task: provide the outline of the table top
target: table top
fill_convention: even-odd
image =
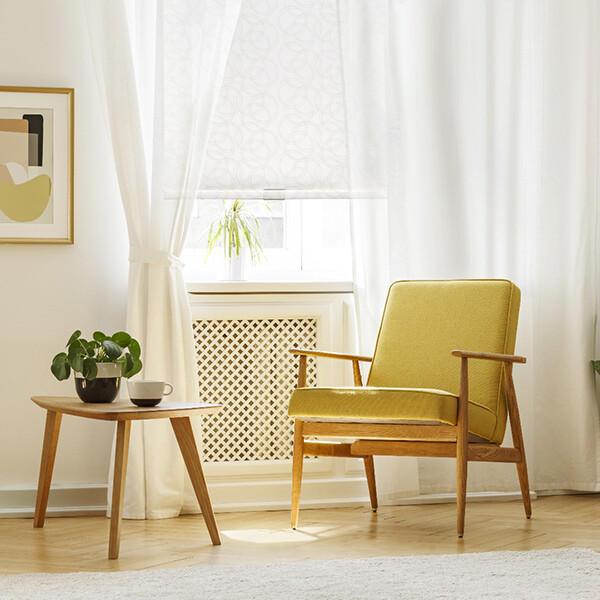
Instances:
[[[137,407],[128,400],[117,400],[111,403],[95,404],[82,402],[79,398],[73,397],[49,396],[34,396],[30,399],[41,407],[55,412],[94,419],[113,421],[170,418],[190,416],[210,415],[218,411],[223,405],[212,403],[187,403],[163,401],[155,407]]]

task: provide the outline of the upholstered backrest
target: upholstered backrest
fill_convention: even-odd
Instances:
[[[443,280],[439,281],[397,281],[390,287],[367,385],[381,387],[433,388],[459,394],[460,359],[451,355],[453,349],[512,354],[514,350],[520,300],[520,290],[508,280]],[[502,440],[506,424],[506,403],[503,389],[502,364],[495,361],[471,360],[469,366],[469,400],[491,412],[495,417],[490,431],[485,433],[487,438],[495,441]]]

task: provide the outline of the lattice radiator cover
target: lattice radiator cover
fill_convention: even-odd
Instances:
[[[287,416],[288,401],[297,381],[298,358],[288,352],[292,346],[315,348],[317,341],[317,318],[300,317],[296,318],[208,319],[195,320],[193,324],[201,399],[221,403],[224,408],[215,415],[203,419],[203,460],[209,462],[252,461],[291,459],[293,447],[293,420]],[[317,369],[315,359],[309,358],[307,367],[307,386],[316,386]]]

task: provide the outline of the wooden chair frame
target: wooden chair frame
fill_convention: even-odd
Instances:
[[[524,444],[516,395],[512,374],[512,364],[527,362],[523,356],[455,350],[451,354],[460,358],[460,389],[458,399],[457,425],[439,425],[331,422],[295,419],[292,477],[292,498],[291,525],[295,530],[298,520],[304,456],[332,456],[362,458],[364,462],[372,510],[378,509],[373,455],[439,457],[456,457],[457,505],[457,533],[460,538],[464,536],[467,472],[468,461],[515,463],[517,470],[526,517],[531,518],[531,503]],[[469,442],[468,433],[468,364],[471,359],[502,361],[508,412],[514,447],[502,447],[498,444]],[[293,348],[290,353],[299,356],[299,370],[297,387],[306,387],[307,356],[347,360],[352,362],[354,386],[363,386],[359,362],[372,362],[372,357]],[[356,438],[355,442],[347,443],[304,441],[305,437],[327,437]]]

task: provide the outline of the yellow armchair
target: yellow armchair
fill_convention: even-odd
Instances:
[[[297,526],[304,455],[358,457],[364,460],[372,508],[377,510],[377,501],[373,455],[457,457],[457,531],[460,538],[464,534],[467,470],[468,461],[508,462],[516,464],[526,516],[532,516],[524,445],[512,373],[512,363],[526,363],[525,357],[513,356],[520,301],[520,290],[508,280],[452,280],[447,281],[398,281],[390,287],[373,357],[298,349],[290,350],[300,357],[298,385],[290,400],[289,415],[295,419],[292,485],[292,528]],[[355,387],[306,388],[306,362],[308,356],[351,360]],[[328,443],[305,441],[305,437],[350,438],[353,442]],[[509,415],[514,447],[501,447]],[[372,362],[366,386],[362,384],[359,362]]]

